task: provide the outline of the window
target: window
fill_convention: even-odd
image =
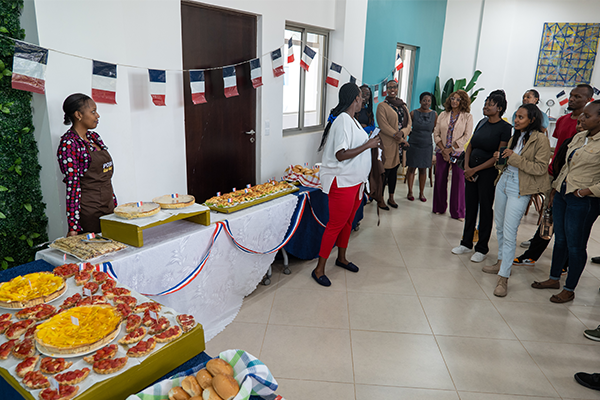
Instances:
[[[285,32],[285,50],[283,54],[285,61],[285,68],[283,95],[283,125],[284,135],[315,131],[323,128],[325,120],[325,84],[327,60],[322,57],[327,57],[328,33],[319,29],[291,25],[287,25]],[[308,72],[300,67],[300,62],[305,43],[316,52]],[[293,64],[287,64],[287,43],[291,37],[293,42],[294,58]]]
[[[403,62],[403,68],[394,72],[394,78],[398,83],[398,95],[410,108],[412,93],[414,66],[414,61],[416,53],[416,47],[398,43],[397,46],[395,60],[399,54]]]

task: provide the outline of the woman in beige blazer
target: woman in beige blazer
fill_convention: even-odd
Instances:
[[[388,187],[389,198],[387,204],[393,208],[399,207],[394,200],[394,195],[397,179],[397,171],[400,164],[400,155],[399,157],[400,146],[407,146],[406,139],[411,130],[412,126],[409,110],[406,105],[401,99],[397,98],[398,90],[398,84],[393,80],[387,83],[387,96],[383,102],[379,103],[376,113],[377,123],[380,129],[380,136],[383,149],[385,174],[384,181],[384,190],[386,184]],[[379,207],[386,210],[390,210],[384,203],[378,203]]]
[[[464,171],[456,165],[456,161],[462,152],[473,131],[473,118],[470,112],[470,97],[464,90],[459,90],[450,94],[444,105],[445,110],[440,114],[434,130],[434,140],[436,147],[436,163],[433,204],[433,212],[437,214],[445,214],[447,207],[447,191],[449,171],[452,167],[452,181],[450,199],[450,217],[463,221],[465,216],[465,186]]]

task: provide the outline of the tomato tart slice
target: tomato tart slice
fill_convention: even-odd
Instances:
[[[148,333],[150,335],[154,335],[162,332],[168,328],[170,327],[170,322],[167,318],[163,316],[158,319],[155,323],[150,326]]]
[[[145,341],[141,341],[127,351],[127,356],[132,357],[144,357],[152,352],[156,345],[156,340],[152,337]]]
[[[75,385],[85,380],[90,373],[90,369],[86,367],[86,368],[69,371],[55,376],[56,381],[61,385]]]
[[[32,320],[36,322],[45,320],[55,315],[56,313],[56,309],[54,306],[47,304],[43,304],[41,309],[31,317]]]
[[[0,322],[0,334],[4,334],[9,327],[11,326],[13,322],[9,320],[8,321],[4,321]]]
[[[5,332],[6,338],[10,340],[14,339],[18,339],[29,327],[34,322],[31,318],[26,320],[19,321],[10,325]]]
[[[42,310],[42,308],[43,304],[39,304],[31,307],[24,308],[15,313],[15,317],[22,320],[24,319],[28,319],[35,315],[37,312]]]
[[[126,332],[128,333],[132,332],[138,328],[139,328],[142,322],[142,318],[138,315],[136,314],[132,314],[127,317],[126,328]]]
[[[115,344],[110,344],[112,345],[106,346],[99,350],[91,356],[82,357],[84,361],[90,364],[94,364],[95,362],[108,359],[112,359],[117,353],[119,347]]]
[[[87,296],[81,299],[77,304],[77,306],[94,305],[104,304],[108,304],[108,300],[103,296],[99,295],[94,295],[92,296]]]
[[[72,296],[71,296],[66,299],[65,300],[60,307],[63,310],[65,310],[73,307],[77,305],[78,302],[82,299],[82,295],[79,293],[77,293]]]
[[[31,371],[25,374],[23,381],[24,385],[31,389],[39,389],[48,388],[50,385],[48,378],[43,375],[39,370]]]
[[[176,339],[182,335],[182,329],[178,326],[174,326],[170,328],[155,336],[154,337],[158,343],[167,343],[172,341]]]
[[[113,298],[113,302],[116,304],[127,304],[130,308],[134,308],[135,307],[137,303],[137,299],[134,297],[129,295],[125,295],[123,296],[117,296]]]
[[[131,294],[131,290],[121,287],[115,287],[115,288],[105,291],[105,295],[110,299],[112,299],[117,296],[127,296]]]
[[[107,279],[101,286],[101,288],[103,292],[109,290],[110,290],[116,287],[117,282],[111,279]]]
[[[117,313],[119,313],[121,315],[122,319],[126,319],[132,312],[132,309],[126,304],[117,304],[116,307]]]
[[[86,289],[90,291],[93,294],[97,292],[99,288],[99,284],[96,282],[90,282],[92,281],[88,282],[83,285],[83,292],[84,296],[85,294]]]
[[[121,357],[123,358],[107,359],[98,361],[93,364],[93,369],[95,373],[102,374],[110,374],[118,371],[125,367],[126,363],[127,363],[128,357]]]
[[[13,315],[9,313],[5,313],[5,314],[0,315],[0,322],[2,322],[11,320],[12,316]]]
[[[0,359],[2,360],[6,360],[10,354],[12,350],[16,345],[18,340],[14,339],[6,342],[1,345],[0,346]]]
[[[136,343],[143,339],[147,332],[146,328],[142,327],[140,327],[135,330],[131,332],[124,337],[117,342],[123,345]]]
[[[160,303],[152,302],[146,302],[140,304],[135,307],[135,313],[139,313],[143,312],[147,310],[158,312],[161,310],[162,306]]]
[[[93,277],[96,282],[100,284],[101,284],[106,281],[109,277],[107,273],[100,271],[94,271],[93,273]]]
[[[12,353],[16,358],[23,359],[34,356],[36,349],[34,341],[31,339],[25,339],[17,344],[12,348]]]
[[[189,331],[195,327],[196,323],[196,322],[193,316],[186,314],[181,314],[176,317],[177,322],[181,327],[184,333],[185,333]]]
[[[40,356],[32,356],[34,357],[29,357],[27,358],[16,366],[16,370],[15,371],[18,377],[22,378],[29,372],[34,370],[38,360],[39,360]]]
[[[148,310],[144,310],[144,315],[142,319],[142,324],[149,327],[156,323],[158,320],[158,315],[156,312]]]
[[[48,374],[54,374],[59,373],[69,368],[74,362],[67,361],[63,358],[59,358],[55,359],[50,357],[46,357],[41,360],[40,369],[43,373]]]
[[[71,264],[64,264],[54,268],[53,273],[58,276],[63,277],[61,278],[67,279],[75,275],[79,270],[79,268],[77,264],[69,263]]]
[[[36,324],[31,326],[30,326],[25,333],[24,338],[27,339],[33,339],[34,337],[36,328],[41,324]]]
[[[57,390],[51,388],[47,388],[40,392],[39,396],[40,400],[70,400],[76,396],[79,390],[79,386],[64,385],[60,385],[58,390]]]
[[[90,280],[92,276],[91,272],[87,271],[79,271],[75,276],[75,282],[77,286],[80,286],[85,284],[90,281]]]

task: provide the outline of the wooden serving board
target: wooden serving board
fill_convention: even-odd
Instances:
[[[212,210],[221,213],[232,213],[238,211],[260,204],[283,196],[300,190],[298,187],[291,187],[289,189],[268,195],[249,202],[243,203],[230,207],[218,207],[207,204],[204,204]]]

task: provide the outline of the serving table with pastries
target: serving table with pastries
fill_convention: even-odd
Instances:
[[[210,211],[210,225],[206,226],[185,220],[178,220],[144,229],[143,247],[128,246],[124,249],[95,258],[91,262],[99,265],[102,270],[113,275],[119,283],[158,302],[179,312],[193,315],[204,328],[205,339],[209,341],[233,321],[241,307],[244,297],[253,292],[268,271],[278,249],[289,235],[293,235],[294,230],[289,228],[298,202],[298,196],[287,195],[229,214]],[[36,259],[44,260],[56,266],[66,263],[79,263],[79,260],[56,249],[50,248],[36,252]]]
[[[162,306],[110,279],[107,274],[92,270],[92,264],[84,265],[81,272],[77,265],[72,265],[67,273],[44,261],[39,260],[0,272],[0,296],[4,309],[0,312],[4,331],[0,338],[0,388],[3,399],[56,399],[58,387],[61,393],[68,392],[78,399],[108,399],[123,398],[144,388],[162,377],[184,370],[198,361],[205,347],[203,328],[188,316],[183,316],[171,308]],[[48,275],[49,270],[65,281],[58,297],[39,296],[41,276]],[[88,282],[77,286],[73,272],[86,277]],[[22,309],[24,299],[35,305]],[[141,328],[145,331],[143,335],[134,333]],[[144,352],[138,351],[143,346]]]

